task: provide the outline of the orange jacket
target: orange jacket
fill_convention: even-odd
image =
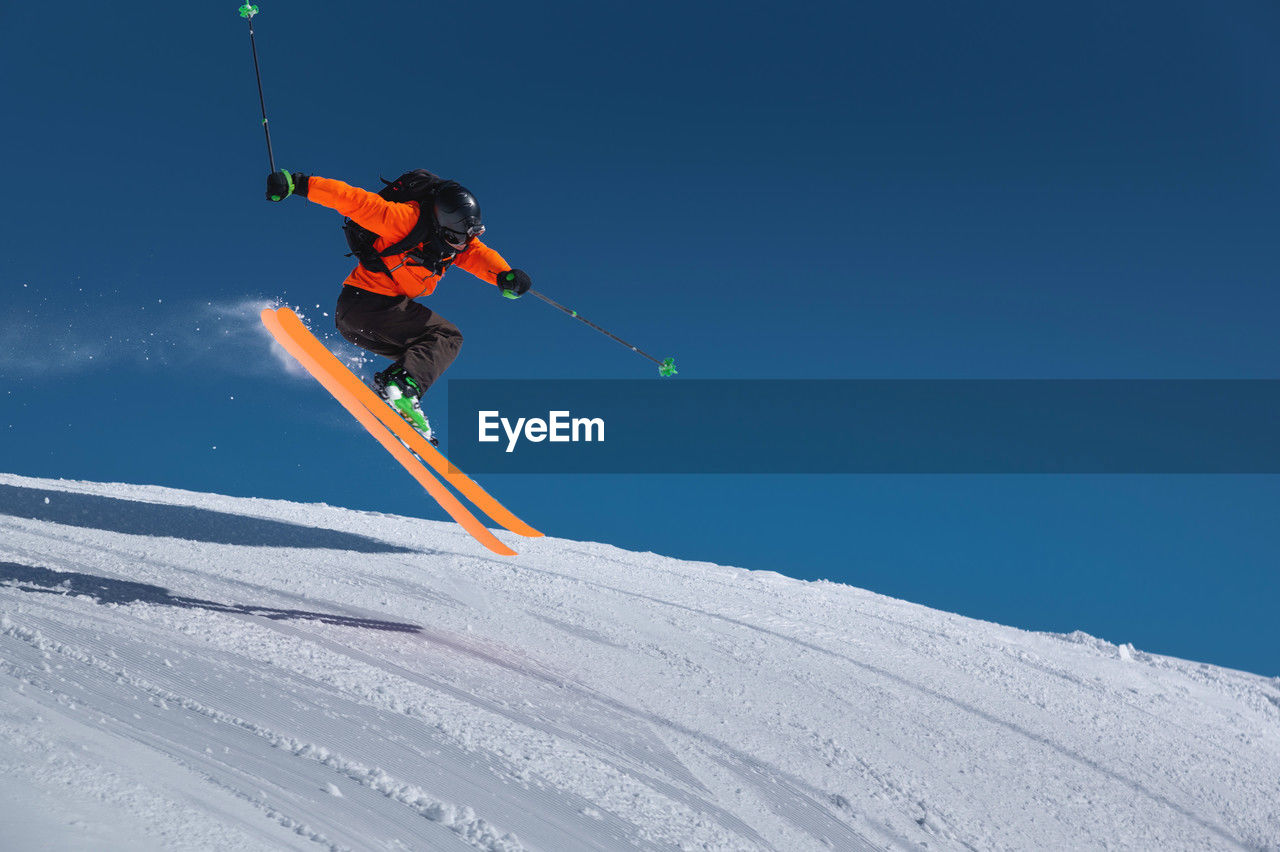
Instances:
[[[387,201],[377,194],[350,185],[338,180],[311,176],[307,186],[307,199],[333,209],[378,235],[374,248],[380,251],[406,236],[418,221],[419,211],[417,202],[402,203]],[[430,295],[442,278],[423,266],[406,264],[404,253],[384,258],[392,276],[373,272],[358,264],[343,283],[385,295],[417,297]],[[475,238],[466,249],[455,256],[454,264],[491,284],[497,285],[497,275],[512,269],[499,253]]]

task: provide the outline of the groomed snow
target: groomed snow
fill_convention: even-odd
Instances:
[[[549,538],[513,541],[521,556],[494,558],[452,524],[267,500],[233,498],[152,487],[43,480],[0,474],[0,844],[6,849],[618,849],[1280,849],[1280,680],[1154,655],[1086,636],[1037,634],[961,617],[848,587]]]

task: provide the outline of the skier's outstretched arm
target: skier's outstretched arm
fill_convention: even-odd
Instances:
[[[415,206],[405,203],[388,201],[377,194],[335,179],[312,176],[308,182],[307,199],[335,210],[370,231],[385,236],[408,233],[418,221],[418,211]]]
[[[498,252],[484,244],[478,238],[472,240],[466,249],[457,256],[455,263],[472,274],[501,288],[505,297],[517,298],[529,290],[531,285],[530,277],[524,271],[512,268]]]
[[[406,234],[414,227],[418,218],[417,206],[386,200],[377,194],[348,184],[339,180],[283,171],[272,174],[268,179],[267,199],[277,202],[290,195],[298,195],[335,210],[370,231],[390,238],[394,234]]]
[[[473,238],[464,251],[460,252],[455,259],[455,264],[459,267],[484,280],[491,284],[498,284],[498,274],[512,269],[506,260],[494,249],[486,245],[478,238]]]

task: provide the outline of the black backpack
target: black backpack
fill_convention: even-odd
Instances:
[[[385,184],[378,194],[385,199],[395,202],[416,201],[421,209],[418,221],[406,236],[379,252],[374,247],[374,243],[381,236],[349,219],[344,219],[343,231],[351,251],[347,256],[354,256],[364,268],[376,273],[392,274],[383,258],[401,254],[409,255],[406,262],[429,267],[438,276],[451,264],[454,256],[422,245],[430,240],[434,227],[431,209],[435,193],[441,187],[454,183],[420,168],[403,174],[392,182],[379,178]]]

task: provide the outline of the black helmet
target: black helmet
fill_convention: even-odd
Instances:
[[[470,240],[484,232],[479,205],[474,196],[467,190],[455,182],[450,181],[439,187],[434,194],[433,215],[441,240],[456,252],[465,249]]]

